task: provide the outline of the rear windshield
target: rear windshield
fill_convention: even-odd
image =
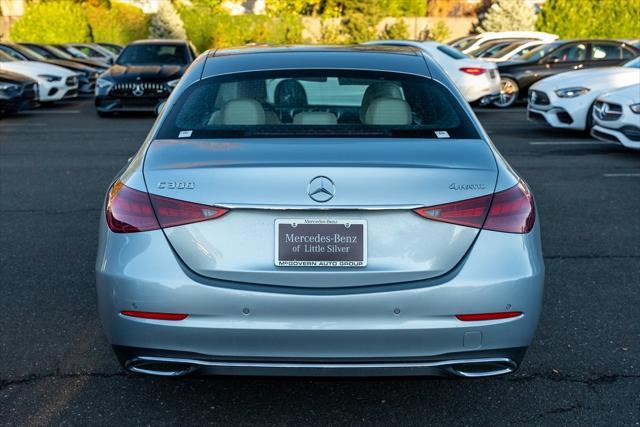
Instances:
[[[364,71],[305,70],[301,71],[276,71],[244,73],[207,78],[189,87],[181,96],[160,129],[158,137],[168,139],[179,137],[208,138],[215,137],[397,137],[432,138],[479,138],[476,130],[457,99],[442,85],[428,78],[404,74]]]
[[[444,53],[450,57],[454,59],[464,59],[469,57],[465,54],[455,48],[445,45],[440,45],[436,48],[440,51]]]
[[[119,56],[116,62],[120,65],[137,65],[141,66],[152,65],[187,65],[189,62],[189,56],[185,45],[171,44],[164,45],[156,44],[134,44],[126,47]]]

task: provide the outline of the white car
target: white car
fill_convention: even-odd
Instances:
[[[478,48],[484,44],[493,41],[503,39],[527,39],[538,40],[549,43],[557,39],[557,35],[543,32],[527,31],[510,31],[508,32],[486,32],[454,40],[450,45],[464,53],[467,53]]]
[[[537,40],[531,40],[529,41],[516,42],[509,45],[497,52],[491,57],[483,57],[482,59],[487,61],[496,62],[502,62],[514,59],[520,55],[524,55],[536,48],[543,45],[548,43],[543,41]]]
[[[78,96],[78,74],[64,68],[57,66],[36,61],[19,61],[0,51],[0,70],[5,70],[26,76],[36,81],[38,85],[38,100],[41,102],[50,102],[68,98],[72,98]]]
[[[559,74],[543,79],[531,86],[528,95],[528,119],[545,122],[555,128],[560,128],[590,131],[592,124],[592,112],[596,99],[601,95],[616,89],[640,83],[640,56],[626,63],[622,66],[587,69],[567,72]]]
[[[593,114],[593,119],[594,125],[591,130],[591,135],[600,140],[620,144],[626,147],[640,150],[640,84],[635,84],[630,86],[607,93],[599,97],[594,105]]]
[[[377,45],[412,46],[420,49],[434,59],[444,70],[454,82],[464,97],[468,102],[482,101],[482,103],[489,103],[500,95],[500,76],[496,64],[494,63],[472,58],[445,44],[432,41],[385,40],[366,43]]]

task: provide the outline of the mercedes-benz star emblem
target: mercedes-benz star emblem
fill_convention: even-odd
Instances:
[[[317,176],[310,181],[308,187],[308,194],[311,199],[317,202],[322,203],[326,202],[332,199],[335,194],[335,186],[332,180],[325,176]]]
[[[141,96],[144,94],[144,90],[141,84],[136,84],[133,89],[132,92],[134,96]]]

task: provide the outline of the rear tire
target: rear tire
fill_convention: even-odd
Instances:
[[[514,105],[518,98],[519,94],[519,88],[518,84],[514,79],[507,77],[502,77],[500,85],[501,91],[499,97],[493,103],[493,105],[499,108],[508,108]]]

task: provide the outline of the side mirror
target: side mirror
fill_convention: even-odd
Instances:
[[[166,103],[166,101],[160,101],[155,107],[154,111],[156,116],[159,116],[163,109]]]

